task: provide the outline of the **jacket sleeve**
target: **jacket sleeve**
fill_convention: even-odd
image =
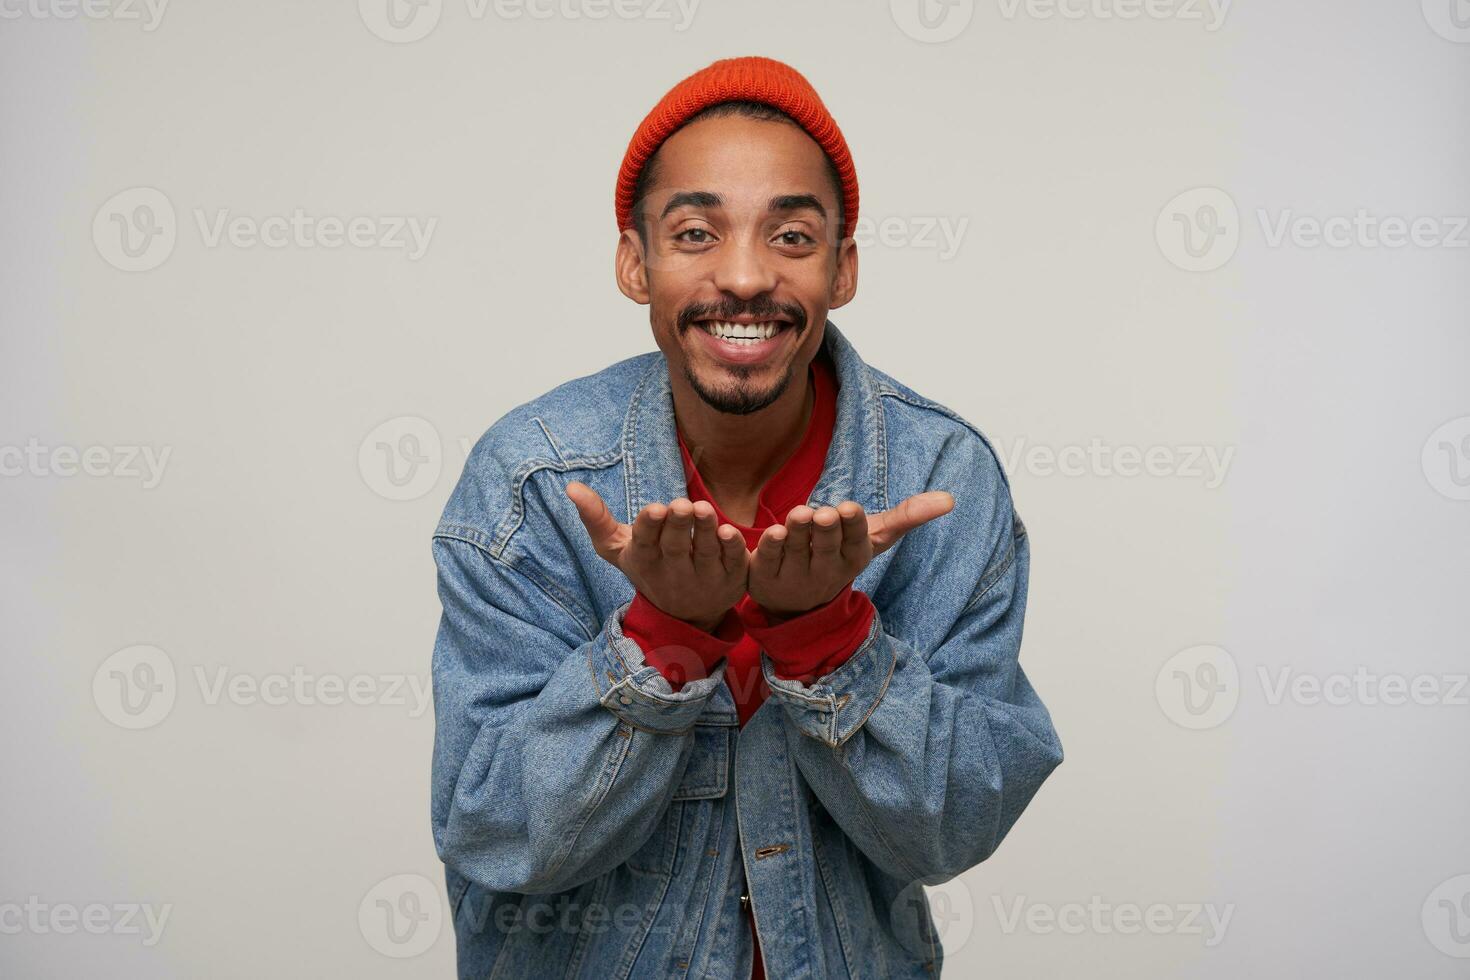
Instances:
[[[747,594],[735,608],[745,629],[771,659],[777,678],[807,681],[834,671],[853,655],[867,638],[876,611],[868,597],[849,583],[830,602],[773,626],[766,611]]]
[[[729,656],[744,630],[772,657],[779,678],[805,679],[834,670],[856,651],[868,634],[874,609],[867,596],[848,585],[832,601],[778,625],[771,625],[767,613],[747,595],[726,616],[714,633],[707,633],[658,609],[639,592],[623,618],[624,633],[638,643],[648,661],[660,670],[677,692],[690,665],[679,654],[693,650],[703,671],[692,676],[707,674],[721,658]]]
[[[711,675],[688,682],[677,692],[645,659],[639,645],[623,635],[620,624],[627,602],[612,612],[595,636],[564,604],[559,589],[540,580],[533,569],[516,568],[481,545],[471,529],[441,526],[433,542],[442,612],[433,655],[435,734],[432,771],[432,820],[436,848],[442,860],[475,883],[495,891],[548,894],[575,887],[622,864],[653,834],[691,758],[693,723],[724,676],[722,662]]]
[[[1018,664],[1027,589],[1029,546],[1025,529],[1014,513],[1004,478],[989,452],[982,458],[970,453],[964,466],[929,486],[952,490],[957,505],[950,514],[909,534],[898,547],[910,549],[900,596],[893,596],[891,624],[881,597],[866,640],[843,665],[809,684],[779,678],[768,655],[762,658],[766,681],[783,706],[791,749],[802,775],[838,825],[873,862],[892,875],[929,884],[942,883],[990,856],[1064,754],[1048,712]]]
[[[687,678],[708,675],[720,661],[731,653],[739,639],[740,621],[733,611],[727,613],[714,633],[706,632],[661,610],[638,591],[624,615],[622,624],[625,635],[637,643],[648,661],[664,675],[674,691],[679,691]],[[691,662],[684,654],[693,651],[696,662]]]

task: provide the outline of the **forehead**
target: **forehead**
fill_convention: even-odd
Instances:
[[[704,118],[681,129],[663,143],[659,150],[653,191],[691,190],[709,191],[721,194],[732,206],[759,204],[762,208],[770,197],[780,194],[812,193],[833,209],[836,203],[825,156],[819,145],[801,127],[782,120],[761,120],[738,116]]]

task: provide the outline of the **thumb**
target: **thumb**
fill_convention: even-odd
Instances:
[[[909,497],[893,508],[869,517],[869,535],[875,555],[893,546],[903,535],[925,523],[947,513],[954,508],[953,496],[945,491],[929,491]]]
[[[588,533],[595,550],[604,558],[609,557],[604,552],[614,545],[622,526],[613,516],[603,499],[591,488],[584,483],[575,480],[568,483],[566,493],[577,508],[578,514]]]

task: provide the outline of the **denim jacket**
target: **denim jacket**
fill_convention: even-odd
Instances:
[[[591,485],[624,523],[646,505],[686,495],[666,360],[659,351],[633,357],[564,384],[505,415],[478,440],[432,538],[443,610],[432,659],[436,725],[432,775],[432,833],[446,872],[461,978],[747,978],[754,953],[741,894],[753,907],[767,974],[774,980],[937,977],[944,955],[921,887],[954,877],[991,855],[1063,754],[1048,712],[1019,666],[1030,548],[993,448],[971,423],[866,364],[829,320],[823,336],[840,384],[833,436],[812,507],[854,500],[875,513],[927,489],[949,490],[956,506],[876,557],[855,581],[879,610],[869,633],[849,661],[811,684],[779,679],[761,656],[770,696],[741,729],[724,666],[675,690],[619,627],[634,590],[621,573],[596,555],[564,488],[573,478]]]

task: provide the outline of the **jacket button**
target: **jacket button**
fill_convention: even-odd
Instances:
[[[632,698],[625,694],[619,696],[620,702],[625,705],[632,703]]]

